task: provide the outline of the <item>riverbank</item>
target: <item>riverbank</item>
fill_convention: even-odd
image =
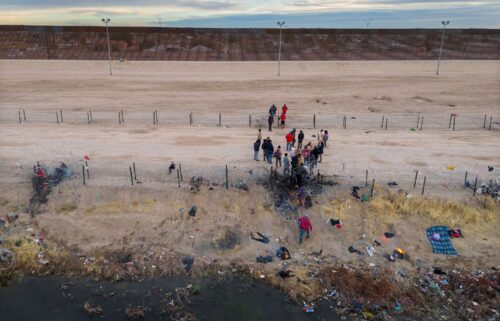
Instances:
[[[305,305],[322,303],[342,315],[358,318],[416,317],[483,320],[496,315],[495,306],[498,301],[498,265],[496,254],[498,235],[494,231],[498,223],[498,205],[485,195],[463,202],[410,196],[406,192],[375,186],[374,197],[365,202],[357,202],[342,187],[325,185],[320,193],[313,197],[313,206],[307,209],[314,227],[311,238],[302,244],[297,243],[297,230],[294,220],[298,213],[280,211],[271,200],[274,194],[258,183],[249,183],[246,191],[232,186],[229,190],[205,181],[194,191],[190,188],[158,192],[124,188],[80,188],[70,179],[56,187],[34,218],[22,210],[17,219],[2,228],[2,247],[11,250],[16,260],[13,267],[0,273],[4,284],[11,284],[27,275],[37,276],[56,275],[70,277],[90,277],[96,280],[119,281],[153,279],[171,276],[201,277],[205,276],[230,278],[242,275],[261,281],[283,291],[299,310]],[[460,229],[465,237],[452,240],[459,256],[434,255],[425,234],[425,227],[433,225],[446,224]],[[291,254],[291,260],[282,260],[275,255],[279,246],[286,246]],[[258,231],[269,237],[271,241],[267,244],[253,241],[249,235]],[[398,248],[404,249],[406,256],[391,263],[386,257]],[[4,197],[2,201],[3,211],[9,211],[16,203]],[[272,262],[265,264],[256,262],[257,256],[272,256]],[[341,219],[342,229],[330,224],[330,219]],[[290,270],[291,277],[284,279],[277,272]],[[191,205],[197,205],[196,215],[189,215]],[[366,251],[366,245],[372,246],[374,253],[371,257]],[[392,232],[394,237],[384,237],[385,232]],[[484,244],[478,252],[476,244]]]

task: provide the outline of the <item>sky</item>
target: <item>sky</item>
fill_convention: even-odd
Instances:
[[[100,25],[102,17],[111,18],[111,26],[154,26],[187,27],[223,27],[266,28],[277,27],[277,21],[285,21],[288,28],[441,28],[441,20],[450,20],[449,28],[500,28],[500,0],[353,0],[236,0],[0,0],[0,24],[20,25]]]

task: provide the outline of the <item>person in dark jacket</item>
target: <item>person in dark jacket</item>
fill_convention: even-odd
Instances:
[[[269,131],[272,131],[272,127],[274,120],[274,116],[271,114],[269,114],[268,121]]]
[[[268,140],[267,151],[266,158],[268,162],[268,163],[272,164],[272,159],[274,152],[274,147],[271,139]]]
[[[321,141],[318,146],[319,152],[319,163],[323,162],[322,161],[322,155],[324,151],[324,146],[325,146],[323,141]]]
[[[298,149],[302,149],[302,145],[304,138],[304,134],[302,130],[300,130],[298,136]]]
[[[254,159],[255,161],[259,161],[258,157],[259,149],[260,151],[261,142],[262,141],[258,140],[254,143]]]

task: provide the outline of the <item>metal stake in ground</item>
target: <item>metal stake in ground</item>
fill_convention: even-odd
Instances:
[[[85,166],[82,165],[82,171],[83,185],[86,185],[85,176]]]
[[[386,117],[382,116],[381,128],[383,128],[384,124],[384,118]]]
[[[155,114],[156,120],[156,124],[159,124],[158,112],[156,109]]]
[[[23,117],[25,124],[27,122],[26,118],[26,114],[24,108],[23,111]]]
[[[450,114],[449,125],[449,129],[451,129],[452,120],[453,116],[453,114]]]
[[[418,116],[416,128],[418,129],[420,121],[420,114],[418,114]]]
[[[473,196],[477,195],[476,194],[477,186],[478,176],[476,176],[474,185]]]
[[[122,123],[124,123],[124,115],[123,117],[124,114],[122,109],[121,112]]]
[[[368,187],[368,170],[366,170],[365,185],[365,187]]]
[[[133,178],[132,167],[129,167],[130,177],[132,187],[134,184]]]
[[[486,113],[484,117],[483,128],[486,128],[486,122],[487,116]]]
[[[88,163],[89,162],[85,161],[85,165],[87,174],[87,178],[90,179],[90,176]]]
[[[464,184],[464,188],[465,188],[467,184],[467,180],[468,172],[466,171],[465,175]]]
[[[177,169],[177,173],[178,187],[179,189],[181,187],[180,180],[180,176],[179,169]]]
[[[252,121],[252,117],[250,113],[249,118],[249,128],[251,128]]]
[[[226,164],[225,171],[225,176],[226,180],[225,184],[225,188],[228,189],[229,185],[228,178],[228,167]]]
[[[21,125],[22,121],[21,116],[21,112],[19,109],[18,113],[19,117],[19,122]]]
[[[454,116],[453,119],[453,131],[455,131],[455,126],[456,116]]]
[[[370,194],[370,198],[373,197],[374,188],[375,180],[374,178],[372,181],[372,182]]]
[[[317,115],[313,114],[313,127],[315,130],[316,126],[316,116]]]
[[[492,116],[490,116],[489,129],[490,132],[491,130],[492,120]]]
[[[421,195],[424,195],[425,188],[426,182],[426,176],[424,176],[424,179],[422,189]]]
[[[137,180],[136,173],[136,169],[135,162],[133,162],[133,172],[134,180]]]
[[[222,127],[221,126],[222,117],[221,119],[221,113],[219,113],[219,122],[218,127]]]
[[[183,164],[179,164],[179,171],[180,177],[180,181],[183,182],[182,166],[182,165]]]
[[[424,117],[421,118],[420,130],[422,130],[423,127]]]
[[[153,112],[153,125],[157,124],[156,123],[156,118],[154,110]]]
[[[118,116],[120,126],[121,124],[121,116],[119,111]]]
[[[415,190],[417,181],[418,175],[418,170],[416,170],[414,182],[413,188],[414,188]]]
[[[60,118],[62,124],[63,122],[63,113],[61,108],[60,113]]]

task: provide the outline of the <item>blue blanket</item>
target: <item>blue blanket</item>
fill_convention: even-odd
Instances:
[[[432,251],[437,254],[454,255],[456,256],[457,254],[456,250],[453,248],[450,237],[448,233],[448,228],[445,226],[433,226],[426,230],[427,237],[432,245]]]

